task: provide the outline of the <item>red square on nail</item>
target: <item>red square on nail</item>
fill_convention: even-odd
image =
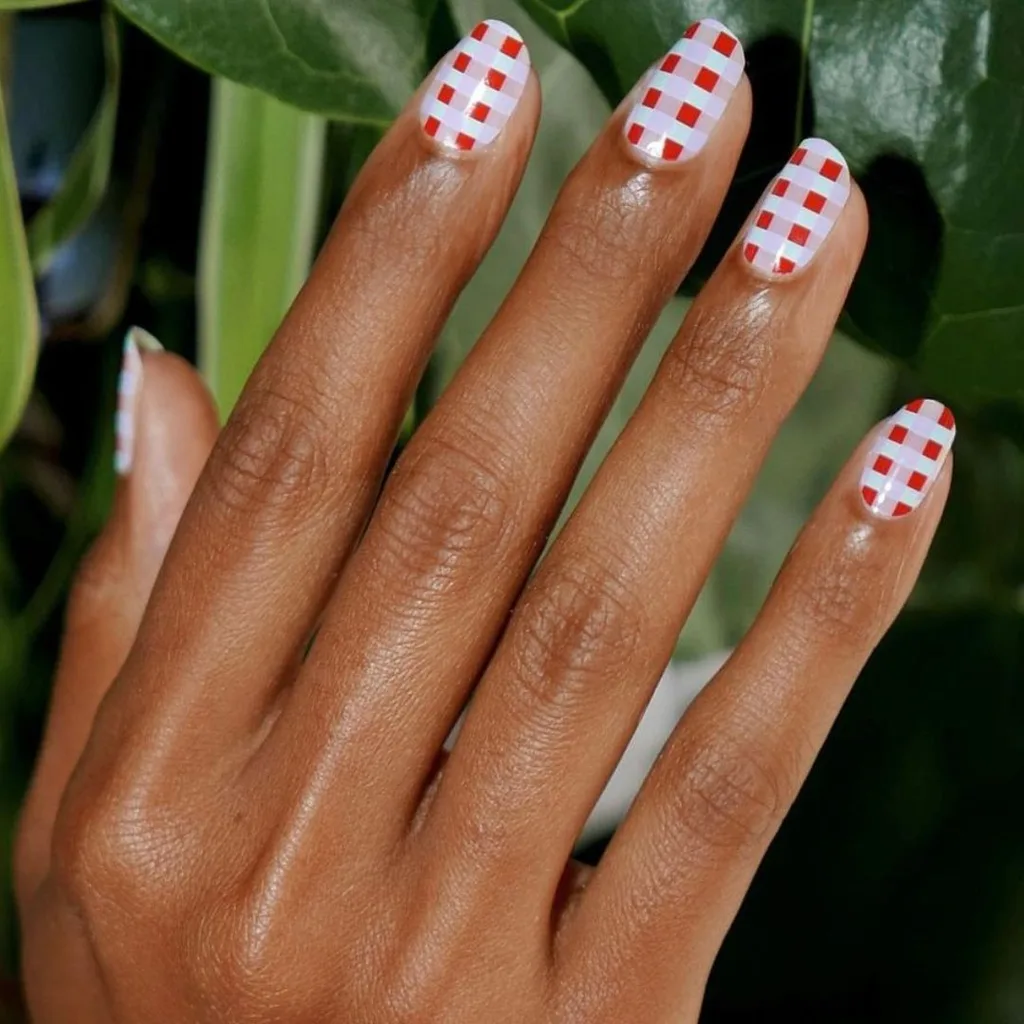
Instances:
[[[481,42],[485,37],[488,30],[488,26],[486,22],[482,21],[475,26],[471,33],[471,37]]]
[[[689,25],[683,34],[683,38],[689,39],[695,36],[700,26],[700,22],[696,22]]]
[[[700,110],[691,104],[687,103],[683,103],[675,117],[678,121],[690,127],[695,126],[700,116]]]
[[[628,140],[635,145],[640,143],[644,130],[643,126],[639,123],[634,122],[629,128],[627,135]]]
[[[743,252],[744,258],[749,262],[753,263],[757,255],[759,248],[755,243],[747,243],[744,247]]]
[[[907,486],[916,491],[921,491],[924,487],[927,481],[927,477],[922,473],[918,471],[914,471],[910,476],[907,483]]]
[[[906,405],[906,409],[911,412],[917,413],[923,408],[924,399],[916,399]]]
[[[939,424],[947,429],[953,429],[955,425],[955,421],[952,413],[948,408],[944,407],[939,419]]]
[[[781,256],[777,258],[774,269],[777,274],[790,274],[795,270],[796,266],[795,262],[789,258]]]
[[[888,435],[889,439],[898,444],[902,444],[905,440],[908,434],[908,429],[904,426],[897,424],[892,427]]]
[[[825,206],[826,202],[826,198],[819,193],[809,191],[803,203],[804,207],[815,213],[821,213]]]
[[[788,190],[789,184],[790,184],[788,180],[784,178],[779,178],[772,187],[772,194],[779,196],[785,196]]]
[[[788,236],[789,240],[801,246],[805,245],[809,237],[810,232],[807,228],[801,225],[795,224],[790,231]]]
[[[828,157],[823,163],[819,173],[828,180],[837,181],[842,171],[842,165]]]
[[[720,76],[707,67],[702,67],[695,77],[694,82],[697,87],[709,92],[713,91],[719,80]]]
[[[737,44],[737,40],[730,35],[724,32],[720,32],[716,40],[713,49],[728,57],[732,55]]]
[[[942,451],[942,446],[937,442],[933,440],[928,440],[923,449],[922,454],[927,458],[934,461],[938,459]]]
[[[897,502],[892,513],[893,517],[903,517],[913,510],[910,506],[902,502]]]
[[[453,62],[453,66],[456,71],[463,73],[468,69],[471,61],[469,54],[461,50],[456,56]]]
[[[661,65],[660,69],[665,72],[670,73],[675,71],[681,59],[678,53],[669,53],[665,58]]]
[[[428,116],[424,124],[424,129],[427,135],[431,137],[435,137],[440,127],[440,123],[439,119],[433,116]]]
[[[439,88],[437,96],[439,101],[447,105],[455,95],[455,91],[450,84],[445,83]]]
[[[762,211],[759,215],[755,223],[758,228],[766,229],[770,227],[774,219],[774,214],[768,211]]]
[[[487,73],[485,80],[487,85],[491,88],[497,91],[501,90],[506,82],[507,76],[503,73],[494,69],[490,69]]]
[[[861,492],[865,501],[869,506],[873,505],[878,495],[878,491],[868,486],[864,486]]]
[[[682,145],[671,139],[665,139],[663,147],[662,158],[666,160],[677,160],[683,151]]]
[[[465,133],[459,133],[456,137],[456,146],[462,150],[471,150],[474,146],[476,142],[475,138]]]
[[[470,113],[470,117],[475,120],[481,122],[486,122],[492,108],[481,102],[475,104]]]
[[[522,41],[511,37],[506,37],[501,47],[501,52],[513,59],[518,56],[524,45]]]
[[[873,465],[873,469],[880,474],[884,476],[888,474],[892,468],[893,464],[893,460],[886,456],[878,455]]]
[[[660,100],[662,94],[660,90],[653,88],[649,88],[646,92],[641,102],[643,106],[650,108],[655,108]]]
[[[801,147],[798,148],[790,159],[790,163],[796,165],[801,165],[807,154],[806,148]]]

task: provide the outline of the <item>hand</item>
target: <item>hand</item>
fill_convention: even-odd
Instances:
[[[191,371],[168,354],[128,351],[134,428],[121,438],[132,461],[111,522],[75,589],[46,742],[23,819],[17,854],[26,990],[36,1022],[551,1022],[696,1022],[710,966],[750,881],[860,668],[912,588],[946,499],[952,419],[939,403],[913,403],[863,443],[803,532],[751,632],[681,722],[597,870],[572,864],[573,843],[635,726],[776,431],[811,377],[831,334],[866,240],[866,207],[839,154],[817,139],[802,145],[693,305],[645,398],[567,526],[531,577],[577,469],[639,345],[704,243],[730,181],[749,125],[751,100],[737,40],[706,21],[625,102],[571,177],[518,284],[378,493],[397,431],[441,324],[505,217],[529,151],[541,100],[524,51],[507,28],[490,22],[454,52],[384,139],[354,187],[315,269],[216,444],[211,406]],[[443,744],[471,695],[471,707],[449,757]],[[202,474],[164,560],[173,525],[203,462]],[[487,110],[459,103],[468,81]]]

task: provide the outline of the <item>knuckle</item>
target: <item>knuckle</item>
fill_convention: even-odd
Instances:
[[[544,234],[563,256],[565,265],[560,272],[560,276],[589,283],[588,294],[596,279],[604,287],[611,285],[624,289],[635,287],[636,260],[628,258],[631,253],[648,251],[648,244],[637,237],[637,232],[647,223],[635,217],[635,199],[623,189],[603,187],[596,190],[589,182],[582,184],[570,178],[566,193],[545,230]]]
[[[684,397],[697,422],[714,429],[743,418],[754,410],[769,386],[777,333],[769,310],[744,320],[714,315],[698,301],[691,310],[685,337],[670,347],[663,366],[674,390]]]
[[[701,846],[713,849],[743,850],[761,844],[776,826],[791,801],[794,791],[783,763],[756,756],[748,750],[749,744],[718,741],[696,755],[678,783],[674,812],[675,824]]]
[[[824,558],[813,559],[813,564],[800,571],[796,589],[796,613],[792,620],[803,624],[802,635],[825,640],[832,646],[845,650],[860,651],[875,645],[886,626],[902,562],[889,558],[879,545],[864,544],[858,536],[849,536],[844,544],[831,547]]]
[[[591,682],[599,679],[618,680],[636,653],[644,633],[645,619],[643,606],[624,577],[619,560],[609,553],[593,554],[562,563],[537,579],[537,590],[524,601],[519,625],[513,634],[512,663],[518,692],[533,710],[538,705],[560,706],[572,703],[589,690]]]
[[[59,888],[83,911],[118,906],[134,915],[148,914],[162,918],[173,910],[180,895],[183,830],[167,813],[156,813],[148,796],[113,779],[89,792],[72,792],[62,805],[55,822],[52,850],[52,874]]]
[[[439,573],[451,584],[468,567],[502,556],[515,518],[517,488],[510,472],[504,472],[503,459],[494,455],[499,449],[481,439],[481,432],[463,428],[456,434],[434,435],[398,464],[381,500],[377,518],[386,557],[395,562],[420,585],[426,576],[434,583]]]
[[[319,395],[306,376],[277,374],[273,381],[254,381],[222,435],[212,461],[209,478],[219,504],[233,514],[268,515],[279,518],[299,515],[300,500],[303,519],[324,503],[330,477],[328,439],[331,435],[331,412],[326,396]]]

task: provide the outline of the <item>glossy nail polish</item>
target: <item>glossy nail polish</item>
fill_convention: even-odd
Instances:
[[[530,69],[530,57],[521,36],[510,26],[498,20],[484,20],[444,58],[421,103],[420,122],[426,134],[443,146],[460,151],[472,151],[493,142],[512,115],[526,87]]]
[[[705,19],[690,26],[684,35],[643,81],[638,91],[638,99],[625,122],[624,133],[631,148],[645,163],[672,164],[690,160],[701,151],[725,110],[731,96],[743,74],[746,59],[737,37],[718,21]]]
[[[142,384],[143,367],[140,349],[151,351],[161,351],[162,347],[154,337],[141,329],[133,327],[127,333],[124,340],[122,362],[118,385],[118,399],[115,423],[115,445],[114,467],[118,475],[125,476],[129,474],[133,465],[138,407]]]
[[[809,264],[833,228],[850,195],[850,173],[844,158],[834,146],[822,139],[810,138],[803,141],[762,198],[745,237],[742,250],[745,260],[760,272],[773,277],[789,275]]]
[[[938,475],[952,446],[956,431],[954,418],[947,406],[930,399],[919,399],[906,405],[886,422],[870,452],[860,482],[861,496],[870,510],[883,518],[898,518],[907,515],[919,506]]]

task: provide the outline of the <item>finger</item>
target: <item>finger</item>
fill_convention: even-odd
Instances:
[[[645,335],[701,248],[719,209],[745,138],[751,110],[739,41],[716,23],[701,23],[676,49],[698,48],[718,70],[709,88],[701,148],[681,153],[643,123],[680,123],[647,105],[654,86],[638,86],[571,175],[515,288],[393,473],[359,550],[349,564],[283,723],[281,746],[309,745],[310,729],[323,729],[327,756],[334,756],[338,715],[367,732],[366,744],[388,745],[394,756],[369,764],[353,742],[332,769],[350,779],[346,800],[361,792],[391,808],[390,827],[403,830],[433,767],[433,759],[479,673],[566,497],[579,465]],[[667,104],[670,89],[685,96],[694,64],[672,59],[655,71]]]
[[[576,956],[624,981],[612,1002],[622,1009],[642,990],[652,1008],[651,1019],[699,1005],[704,979],[766,849],[794,799],[862,666],[908,597],[921,568],[947,497],[951,465],[946,459],[955,431],[952,416],[939,402],[919,401],[905,407],[862,445],[798,539],[757,621],[727,664],[684,716],[598,869],[565,935],[566,965]],[[619,1019],[611,1006],[593,1019]]]
[[[675,647],[678,636],[777,431],[809,381],[827,345],[863,251],[868,221],[864,204],[835,148],[814,143],[838,167],[835,213],[825,240],[799,277],[766,278],[746,258],[741,237],[694,303],[641,405],[600,470],[576,512],[529,585],[476,694],[442,786],[436,813],[438,836],[459,835],[463,825],[499,806],[508,839],[490,851],[480,869],[518,875],[530,863],[538,900],[549,906],[563,867],[593,807],[627,745]],[[536,842],[541,835],[550,856],[536,864]]]
[[[64,638],[44,740],[21,820],[16,865],[19,895],[31,894],[47,870],[53,820],[67,782],[91,731],[96,710],[128,655],[155,580],[190,493],[217,437],[217,420],[212,401],[197,373],[181,359],[165,352],[144,332],[134,329],[127,335],[119,393],[116,468],[121,477],[108,523],[77,573],[67,611]]]
[[[254,373],[219,441],[186,516],[140,637],[140,652],[160,651],[159,663],[175,667],[176,686],[168,687],[160,671],[147,671],[148,682],[133,679],[128,719],[188,717],[181,739],[193,744],[197,723],[207,723],[221,745],[229,730],[253,728],[306,643],[326,592],[364,523],[425,361],[450,308],[501,225],[525,164],[538,116],[539,96],[525,50],[511,28],[487,21],[443,61],[430,85],[412,100],[360,173],[307,284]],[[219,685],[206,685],[213,672]],[[173,636],[163,627],[173,620]]]

